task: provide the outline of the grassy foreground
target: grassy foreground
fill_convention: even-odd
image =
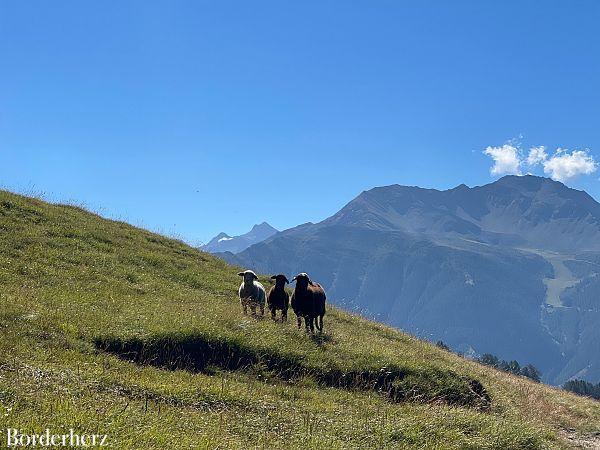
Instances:
[[[55,432],[106,433],[112,449],[241,448],[442,448],[455,449],[568,448],[595,444],[600,431],[600,403],[469,362],[388,327],[330,308],[323,337],[311,337],[291,326],[242,316],[236,296],[237,269],[181,243],[122,223],[106,220],[75,207],[56,205],[0,191],[0,448],[4,447],[7,427],[38,433],[48,428]]]

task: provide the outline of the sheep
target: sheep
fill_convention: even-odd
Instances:
[[[289,295],[285,288],[285,284],[290,282],[284,274],[272,275],[271,279],[275,280],[275,285],[269,291],[267,297],[267,305],[271,312],[271,316],[274,321],[276,321],[276,310],[281,310],[281,322],[287,322],[287,313],[289,306]]]
[[[296,281],[296,285],[291,298],[291,305],[297,317],[298,328],[301,329],[302,319],[304,317],[306,330],[308,332],[314,333],[315,320],[316,318],[316,326],[320,333],[323,331],[323,317],[326,311],[325,305],[326,301],[326,296],[324,290],[321,285],[310,280],[309,276],[305,273],[301,273],[294,277],[292,281]]]
[[[246,270],[237,274],[244,278],[238,290],[241,305],[243,309],[243,313],[247,315],[247,308],[250,307],[253,316],[256,316],[256,307],[260,307],[260,317],[264,316],[265,299],[266,297],[265,289],[261,283],[257,281],[258,277],[252,270]]]

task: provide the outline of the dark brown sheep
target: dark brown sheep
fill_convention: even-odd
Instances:
[[[285,288],[286,283],[290,283],[286,276],[281,274],[271,276],[271,279],[275,280],[275,286],[271,287],[267,296],[267,305],[271,312],[271,316],[274,321],[276,320],[276,311],[281,310],[281,318],[282,322],[287,321],[287,313],[289,306],[289,295]]]
[[[317,328],[321,333],[323,330],[323,317],[326,311],[326,295],[321,285],[310,280],[309,276],[305,273],[301,273],[294,277],[292,281],[296,281],[296,285],[292,294],[291,303],[292,308],[297,317],[298,328],[301,328],[302,318],[304,318],[305,322],[306,331],[314,332],[315,322]]]

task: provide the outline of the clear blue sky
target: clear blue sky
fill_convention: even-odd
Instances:
[[[328,217],[365,188],[394,183],[440,188],[487,183],[497,177],[490,174],[492,161],[483,151],[518,137],[525,157],[530,146],[545,145],[550,156],[556,148],[585,149],[597,160],[600,153],[600,1],[327,1],[273,2],[188,1],[140,2],[23,1],[0,1],[0,185],[21,192],[44,192],[49,200],[74,200],[102,213],[194,242],[205,241],[221,230],[235,235],[264,220],[281,229]],[[567,181],[600,199],[600,183],[597,172]]]

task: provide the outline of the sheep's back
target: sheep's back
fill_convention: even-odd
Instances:
[[[325,314],[326,310],[326,295],[324,290],[321,285],[317,283],[313,283],[313,286],[310,286],[312,293],[314,305],[315,314],[320,316]]]
[[[289,304],[289,294],[283,289],[278,289],[274,285],[269,291],[267,298],[267,303],[271,308],[282,309],[287,308]]]
[[[251,297],[256,301],[260,303],[264,303],[266,298],[265,289],[263,285],[260,282],[254,281],[251,286],[246,286],[245,282],[242,282],[239,289],[238,294],[240,298]]]
[[[257,288],[258,291],[257,296],[257,300],[261,303],[265,303],[266,297],[266,291],[264,287],[260,282],[256,281],[254,283]]]
[[[313,310],[312,294],[307,290],[301,290],[295,289],[292,294],[291,303],[292,308],[297,316],[308,315],[312,314]]]

